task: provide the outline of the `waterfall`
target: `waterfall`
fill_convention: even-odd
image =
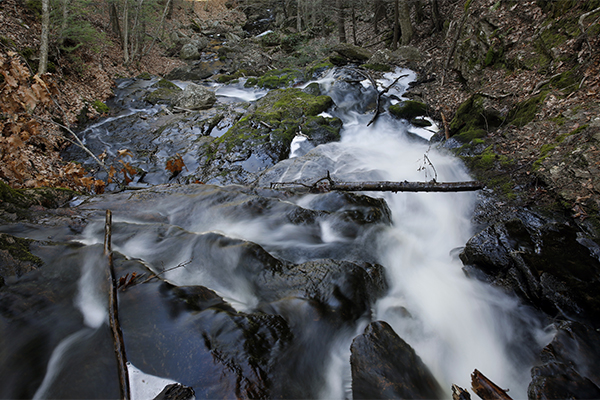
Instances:
[[[457,255],[475,230],[470,220],[478,199],[476,193],[368,193],[372,197],[383,198],[391,211],[392,225],[381,224],[367,234],[346,235],[335,223],[333,213],[323,212],[310,223],[291,223],[288,217],[291,212],[318,211],[319,194],[282,199],[248,193],[233,187],[219,188],[208,185],[172,186],[144,192],[115,194],[91,199],[88,206],[96,210],[117,207],[113,221],[113,249],[130,261],[137,260],[174,286],[204,286],[215,292],[242,314],[284,309],[290,325],[308,322],[330,347],[328,352],[319,347],[303,349],[303,345],[322,338],[307,333],[302,343],[290,351],[310,373],[317,356],[324,359],[325,384],[314,391],[322,398],[351,398],[350,344],[372,320],[384,320],[412,347],[450,396],[452,383],[469,389],[471,372],[477,369],[516,398],[524,398],[536,352],[551,339],[534,312],[503,292],[465,275]],[[317,82],[322,93],[331,96],[336,106],[322,116],[342,119],[341,141],[314,146],[301,134],[292,142],[291,155],[258,178],[265,191],[273,175],[279,182],[314,181],[328,173],[336,181],[464,181],[472,179],[458,158],[428,140],[434,130],[422,131],[383,112],[371,125],[378,91],[366,80],[349,88],[348,82],[335,69]],[[267,262],[297,264],[325,258],[342,259],[355,248],[366,248],[373,259],[384,267],[390,290],[374,305],[370,321],[366,316],[340,328],[321,327],[301,313],[302,301],[278,304],[262,292],[254,277],[262,272]],[[82,261],[75,304],[82,315],[85,326],[62,341],[53,351],[43,383],[34,397],[42,399],[56,381],[66,352],[90,339],[97,330],[106,328],[106,290],[102,286],[102,257],[99,253]],[[147,374],[130,364],[134,399],[153,396],[172,379]],[[398,101],[416,74],[399,68],[379,81],[379,90],[395,83],[388,93],[387,104]],[[204,331],[196,318],[202,311],[184,312],[176,307],[161,312],[161,300],[156,300],[156,316],[165,311],[179,328],[198,323],[187,338],[198,343],[193,334]],[[152,357],[145,354],[147,348],[133,346],[139,328],[145,335],[144,318],[139,319],[124,333],[131,350],[146,367],[152,367]],[[86,246],[100,250],[103,241],[102,222],[91,222],[75,240]],[[222,98],[255,100],[265,94],[260,91],[246,92],[239,86],[219,89]],[[168,298],[171,289],[164,284],[162,297]],[[297,374],[313,383],[311,373]],[[187,375],[189,385],[197,382]],[[239,206],[252,202],[252,207]],[[208,334],[203,339],[210,344]]]

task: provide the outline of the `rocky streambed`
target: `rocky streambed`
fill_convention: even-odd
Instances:
[[[377,88],[355,67],[312,71],[290,78],[290,72],[271,74],[286,82],[281,89],[247,88],[245,79],[223,86],[153,78],[122,81],[112,105],[115,115],[88,128],[83,135],[86,146],[96,154],[104,153],[105,168],[100,168],[78,149],[69,149],[69,156],[89,164],[98,178],[111,179],[113,193],[87,197],[54,190],[16,192],[2,186],[2,260],[0,296],[2,350],[0,368],[4,377],[0,397],[111,398],[120,396],[106,310],[108,284],[102,247],[105,209],[113,211],[114,262],[119,284],[119,313],[128,360],[144,374],[131,380],[134,393],[140,393],[159,377],[191,387],[197,398],[314,398],[449,397],[452,383],[468,388],[472,371],[477,368],[517,398],[598,397],[600,381],[594,367],[598,362],[598,298],[593,289],[598,279],[600,248],[590,237],[567,221],[529,208],[507,212],[491,194],[387,194],[307,193],[302,184],[311,184],[328,173],[342,181],[387,180],[467,180],[469,175],[459,160],[412,125],[399,108],[408,102],[402,96],[412,76],[410,71],[399,71]],[[270,187],[277,182],[297,182],[287,191]],[[383,111],[378,121],[366,128],[377,106]],[[398,91],[378,96],[388,85]],[[410,75],[392,85],[396,75]],[[201,99],[183,104],[183,97]]]

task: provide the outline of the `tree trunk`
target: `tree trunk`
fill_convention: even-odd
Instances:
[[[299,34],[302,30],[301,10],[301,0],[297,0],[297,14],[296,25],[297,31]]]
[[[402,45],[405,46],[409,44],[412,38],[413,30],[410,18],[410,10],[407,3],[407,0],[400,0],[399,20],[401,33]]]
[[[49,38],[50,1],[51,0],[42,0],[42,30],[41,34],[40,55],[40,59],[38,69],[38,74],[42,74],[46,73],[47,69],[48,58]]]
[[[344,1],[342,0],[337,0],[337,12],[338,28],[338,32],[339,42],[341,43],[345,43],[347,42],[345,30],[345,22],[344,5]]]
[[[479,397],[483,399],[496,400],[512,400],[512,398],[505,392],[507,391],[499,387],[480,372],[476,368],[471,376],[472,382],[472,389]]]
[[[399,37],[399,27],[400,29],[399,22],[399,0],[395,0],[394,5],[394,30],[391,48],[393,49],[391,50],[396,50],[397,48],[397,44]]]
[[[352,20],[353,38],[353,44],[358,47],[357,34],[357,30],[356,11],[356,6],[354,1],[352,2],[351,15]]]
[[[62,0],[61,5],[62,11],[62,15],[61,26],[58,41],[59,46],[62,46],[64,42],[64,35],[67,28],[68,22],[68,6],[69,0]]]
[[[121,31],[119,22],[117,6],[115,2],[111,2],[109,6],[109,12],[110,24],[112,32],[120,39],[118,40],[122,40],[122,33]]]
[[[431,6],[432,8],[432,17],[434,26],[434,30],[437,32],[441,32],[443,27],[443,20],[440,15],[439,10],[439,5],[438,0],[432,0]]]
[[[374,3],[374,17],[373,24],[374,32],[377,36],[379,33],[379,21],[382,17],[383,12],[384,14],[384,9],[383,5],[382,0],[375,0]]]
[[[130,59],[129,54],[129,14],[128,16],[129,9],[128,4],[128,0],[124,0],[123,23],[123,49],[124,63],[125,65],[129,64]]]

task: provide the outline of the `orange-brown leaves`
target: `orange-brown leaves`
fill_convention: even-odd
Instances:
[[[179,154],[175,154],[177,155],[174,157],[169,158],[166,163],[166,169],[172,173],[172,177],[177,175],[186,167],[182,158]]]

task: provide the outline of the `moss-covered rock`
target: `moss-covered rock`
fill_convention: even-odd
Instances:
[[[289,156],[291,142],[296,135],[301,132],[318,144],[339,139],[339,132],[342,122],[336,118],[325,118],[317,116],[334,104],[330,96],[317,96],[306,93],[297,88],[271,90],[266,96],[257,101],[252,112],[238,121],[224,134],[207,146],[204,161],[206,168],[205,182],[218,176],[221,182],[240,182],[249,177],[246,172],[254,173],[271,166]],[[246,169],[245,175],[241,178],[240,171]],[[233,178],[229,176],[233,171],[238,178]]]
[[[516,126],[521,127],[527,124],[533,120],[538,109],[540,104],[546,99],[547,92],[543,92],[535,96],[530,98],[522,102],[518,103],[513,107],[509,113],[508,117],[508,121]]]
[[[182,89],[170,81],[165,79],[161,79],[151,87],[157,89],[149,93],[145,96],[144,100],[153,105],[158,104],[172,104],[181,93]]]
[[[409,120],[416,117],[421,116],[427,115],[428,108],[426,104],[416,101],[412,100],[408,100],[401,103],[396,104],[389,107],[389,113],[398,118],[405,119]]]
[[[460,105],[456,113],[449,126],[450,134],[462,143],[467,143],[475,139],[481,138],[485,137],[488,129],[500,126],[504,120],[499,112],[490,107],[485,107],[485,97],[475,94]]]
[[[361,47],[356,46],[349,44],[341,43],[336,45],[333,49],[338,55],[349,62],[365,63],[371,58],[373,54],[368,50]]]
[[[256,85],[263,88],[268,89],[275,89],[287,87],[294,83],[301,82],[304,78],[304,72],[300,70],[294,69],[285,69],[281,70],[273,70],[269,71],[265,74],[256,80]]]

